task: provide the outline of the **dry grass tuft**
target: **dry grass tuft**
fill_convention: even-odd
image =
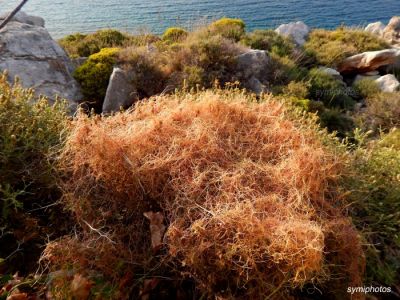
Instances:
[[[49,245],[45,255],[57,267],[65,265],[95,269],[111,278],[119,279],[131,269],[135,273],[154,274],[161,260],[168,259],[178,271],[193,278],[204,293],[244,299],[260,299],[264,297],[287,298],[291,290],[310,284],[320,284],[327,280],[333,280],[346,286],[351,282],[360,283],[363,262],[358,259],[362,254],[358,235],[341,211],[343,205],[333,190],[336,182],[341,173],[344,155],[333,152],[327,144],[328,138],[310,121],[287,110],[284,105],[267,96],[261,103],[239,91],[214,91],[191,94],[180,94],[157,97],[137,104],[134,110],[109,117],[89,117],[82,115],[76,119],[66,147],[60,159],[68,175],[64,185],[66,202],[74,213],[83,230],[78,237]],[[168,227],[164,240],[166,253],[152,254],[149,224],[143,214],[148,211],[163,212]]]

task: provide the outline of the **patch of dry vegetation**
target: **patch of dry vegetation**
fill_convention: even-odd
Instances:
[[[317,128],[313,121],[290,110],[269,96],[265,96],[260,103],[239,91],[225,91],[215,90],[192,94],[188,93],[157,97],[137,104],[134,110],[106,117],[80,115],[74,122],[66,147],[60,158],[60,163],[67,174],[64,180],[65,203],[71,210],[81,228],[75,235],[49,244],[44,254],[43,262],[47,262],[52,270],[67,269],[91,277],[100,274],[117,287],[120,292],[116,297],[122,298],[128,294],[135,298],[140,292],[138,288],[143,281],[166,275],[193,278],[201,292],[206,295],[245,299],[263,299],[267,297],[288,299],[291,292],[310,284],[322,287],[328,281],[330,291],[345,291],[344,287],[361,285],[363,257],[358,234],[343,212],[344,204],[334,190],[346,158],[342,152],[332,150],[331,146],[335,141]],[[150,211],[162,213],[167,228],[161,249],[152,249],[149,223],[143,214]],[[127,288],[126,278],[136,283]]]

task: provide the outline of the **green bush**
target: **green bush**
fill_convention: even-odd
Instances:
[[[308,54],[314,56],[319,64],[335,67],[343,61],[346,57],[367,51],[381,50],[389,47],[387,43],[378,37],[362,30],[339,27],[338,29],[330,31],[331,30],[317,29],[310,33],[308,41],[305,43],[304,48]]]
[[[116,62],[116,58],[119,50],[118,48],[104,48],[98,53],[91,55],[86,62],[75,70],[74,75],[75,79],[79,82],[86,101],[93,102],[95,108],[99,109],[105,96],[109,81],[110,76],[112,73],[113,67]]]
[[[292,96],[301,99],[307,99],[309,96],[309,89],[310,85],[308,82],[298,81],[291,81],[288,85],[284,87],[282,91],[284,95]]]
[[[182,28],[176,27],[171,27],[173,28],[168,28],[164,33],[162,37],[162,38],[164,41],[172,43],[181,41],[185,39],[188,35],[188,32]]]
[[[244,45],[248,46],[253,49],[265,50],[276,54],[280,56],[286,56],[291,55],[295,46],[291,40],[280,35],[273,30],[256,30],[252,32],[247,34],[243,37],[241,41]]]
[[[327,128],[329,132],[337,132],[338,137],[342,138],[351,137],[355,126],[353,119],[348,116],[336,108],[326,109],[322,110],[319,114],[320,122],[321,127]]]
[[[365,129],[372,130],[377,132],[380,130],[387,132],[394,127],[400,127],[400,92],[392,93],[385,93],[381,92],[371,96],[366,99],[366,107],[363,112],[360,116],[359,120],[361,124]]]
[[[280,56],[274,53],[270,53],[270,61],[269,68],[268,72],[264,72],[264,78],[259,78],[266,82],[272,85],[278,86],[281,85],[285,85],[293,81],[301,81],[308,78],[306,78],[309,71],[305,68],[300,66],[296,60],[289,56]]]
[[[241,53],[242,49],[235,43],[221,36],[210,36],[206,37],[203,36],[199,37],[192,37],[171,53],[169,53],[169,64],[168,68],[171,72],[171,83],[176,86],[181,86],[185,80],[187,87],[195,87],[199,85],[206,88],[214,85],[215,81],[219,82],[223,85],[228,82],[234,82],[237,80],[236,75],[236,56]]]
[[[18,272],[34,271],[37,267],[36,263],[43,246],[48,240],[48,235],[54,235],[54,230],[61,232],[61,228],[48,228],[56,225],[61,215],[54,213],[55,209],[54,205],[60,195],[56,180],[54,154],[62,148],[68,127],[67,110],[66,104],[58,101],[51,106],[45,98],[39,99],[35,97],[32,90],[24,89],[17,83],[10,85],[7,81],[7,75],[0,75],[0,229],[0,273],[7,272]]]
[[[79,34],[79,33],[67,36],[59,41],[60,45],[64,48],[69,55],[73,57],[88,57],[93,54],[97,53],[103,48],[119,47],[124,45],[132,39],[129,36],[116,30],[108,29],[104,30],[100,30],[94,33],[86,35]]]
[[[242,38],[245,33],[245,28],[246,26],[243,20],[239,19],[227,18],[222,18],[210,24],[209,29],[211,34],[216,34],[220,35],[225,38],[230,39],[231,39],[237,42],[238,41]]]
[[[379,86],[375,81],[371,79],[366,78],[360,80],[353,84],[353,87],[356,94],[365,99],[368,98],[375,96],[379,93],[381,92]]]
[[[339,107],[347,109],[353,108],[355,102],[349,95],[350,90],[346,88],[345,84],[340,80],[336,79],[332,76],[318,69],[315,68],[309,71],[310,89],[310,95],[311,99],[323,102],[325,106],[330,107]]]
[[[131,70],[134,74],[132,84],[136,87],[139,98],[146,98],[162,92],[166,86],[166,82],[168,74],[167,70],[165,68],[167,61],[166,57],[157,51],[152,52],[147,50],[147,48],[143,47],[135,48],[137,47],[131,47],[123,50],[119,53],[118,58],[119,62],[124,65],[126,69]]]
[[[367,250],[367,285],[372,283],[389,286],[397,283],[400,275],[400,159],[400,131],[397,129],[364,147],[358,147],[353,155],[353,163],[350,167],[350,173],[345,182],[346,189],[352,192],[348,198],[352,204],[352,214],[353,220],[358,229],[363,233]]]

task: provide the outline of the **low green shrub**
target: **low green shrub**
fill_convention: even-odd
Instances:
[[[367,284],[375,284],[389,286],[396,284],[400,275],[400,159],[400,130],[396,129],[378,140],[370,143],[365,147],[358,147],[353,154],[353,162],[349,167],[350,173],[345,182],[346,189],[350,191],[349,200],[352,204],[352,213],[353,221],[359,230],[363,233],[367,250]]]
[[[123,65],[125,69],[130,70],[134,73],[132,84],[136,87],[139,99],[149,97],[162,92],[166,86],[166,83],[169,73],[166,68],[167,58],[161,53],[157,51],[150,51],[145,47],[131,47],[122,50],[118,56],[119,63]]]
[[[309,96],[309,91],[310,85],[308,82],[300,81],[291,81],[288,85],[284,87],[282,91],[284,95],[293,96],[297,98],[303,99],[307,99]]]
[[[177,27],[171,27],[166,30],[163,35],[162,38],[164,41],[172,43],[181,41],[185,39],[188,35],[188,33],[185,29]]]
[[[366,99],[366,107],[363,111],[359,118],[360,126],[361,126],[368,130],[372,130],[376,132],[380,130],[387,132],[394,127],[400,127],[400,92],[392,93],[384,93],[380,92],[371,96]]]
[[[286,56],[291,55],[295,46],[291,40],[280,35],[273,30],[255,30],[254,32],[248,33],[243,37],[241,41],[244,45],[248,46],[253,49],[265,50],[276,54],[280,56]]]
[[[273,86],[285,85],[293,81],[301,81],[307,78],[308,71],[305,67],[300,66],[296,60],[289,56],[280,56],[274,53],[270,53],[270,61],[269,68],[268,72],[264,72],[264,78],[260,78],[264,81],[267,82]]]
[[[69,55],[73,57],[88,57],[93,54],[97,53],[103,48],[120,47],[124,45],[130,41],[131,37],[119,31],[110,29],[106,29],[104,30],[100,30],[94,33],[86,35],[79,34],[79,33],[67,36],[59,41],[60,45],[64,48]]]
[[[67,132],[67,104],[57,101],[51,106],[45,98],[39,99],[35,97],[32,90],[22,88],[18,82],[12,85],[7,82],[7,77],[4,73],[0,78],[0,226],[1,230],[0,239],[0,272],[23,272],[34,268],[43,246],[47,241],[47,234],[51,233],[44,228],[50,224],[55,224],[54,217],[60,218],[51,214],[54,204],[60,195],[55,174],[55,164],[54,153],[61,149]],[[41,206],[48,209],[40,210]],[[45,222],[40,221],[46,218]],[[39,235],[44,232],[44,236]]]
[[[381,92],[379,86],[375,81],[371,79],[366,78],[358,81],[353,84],[353,87],[355,91],[355,93],[364,99],[376,96],[377,94]]]
[[[231,39],[237,42],[238,41],[242,38],[245,33],[245,29],[246,25],[243,20],[239,19],[227,18],[222,18],[210,24],[209,29],[210,33],[214,35],[216,34],[220,35],[225,38],[230,39]]]
[[[340,110],[336,108],[328,109],[324,108],[319,114],[320,123],[321,127],[327,128],[329,132],[336,132],[338,137],[343,138],[351,137],[355,126],[353,119],[345,114]]]
[[[119,48],[104,48],[98,53],[90,55],[86,62],[75,70],[74,75],[75,79],[80,83],[85,100],[92,104],[95,109],[100,109],[105,96],[109,81],[110,76],[112,73],[113,67],[116,62],[116,58],[119,51]]]
[[[366,51],[371,51],[384,49],[389,47],[387,43],[378,37],[362,30],[340,27],[335,30],[316,29],[310,33],[308,41],[305,43],[304,47],[307,53],[314,56],[319,64],[334,67],[341,62],[347,57]]]
[[[171,74],[171,78],[170,83],[177,87],[181,86],[185,80],[187,87],[195,87],[199,85],[202,87],[212,87],[217,80],[222,86],[228,82],[233,82],[237,81],[236,74],[236,56],[244,51],[239,45],[221,36],[208,36],[207,38],[194,36],[190,38],[180,47],[168,54],[170,58],[168,63]]]
[[[308,76],[310,81],[310,95],[311,99],[323,102],[325,106],[329,108],[334,107],[338,107],[346,109],[352,109],[355,103],[355,102],[349,95],[352,90],[348,89],[342,81],[337,79],[330,75],[316,68],[311,69]]]

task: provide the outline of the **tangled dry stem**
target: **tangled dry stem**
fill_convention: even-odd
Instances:
[[[343,155],[332,150],[312,122],[291,112],[282,104],[268,96],[259,103],[239,90],[232,92],[215,90],[192,94],[188,93],[157,97],[137,104],[132,111],[117,114],[111,117],[88,117],[82,114],[74,121],[68,143],[60,159],[68,175],[64,183],[65,201],[75,214],[77,222],[83,227],[78,237],[65,239],[49,245],[45,254],[57,268],[68,262],[76,266],[97,270],[116,280],[124,274],[117,266],[123,265],[138,272],[149,272],[164,259],[174,262],[174,269],[195,279],[200,289],[210,294],[243,299],[286,298],[294,289],[309,285],[320,285],[329,280],[346,286],[360,283],[363,269],[362,252],[358,235],[343,212],[343,205],[334,191],[335,184],[342,171]],[[148,211],[161,211],[164,215],[168,229],[164,238],[166,252],[157,256],[152,253],[148,222],[142,214]],[[106,238],[91,230],[87,224],[108,234]]]

